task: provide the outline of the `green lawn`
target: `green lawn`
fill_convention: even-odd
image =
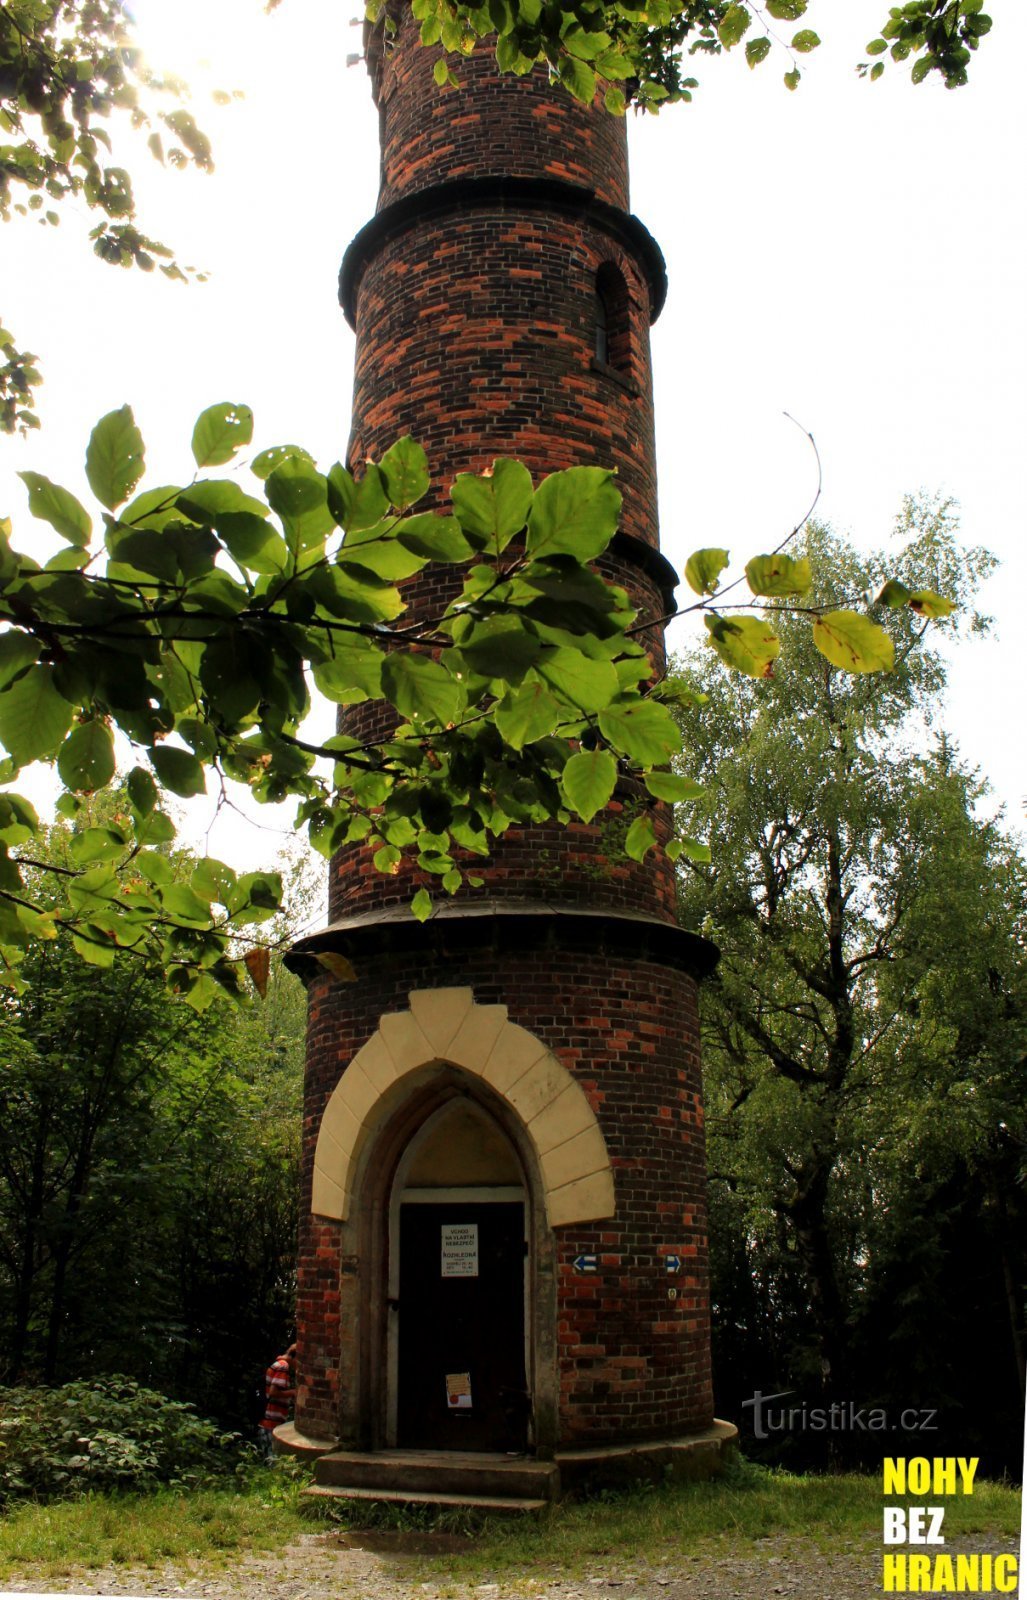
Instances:
[[[158,1567],[169,1561],[224,1564],[250,1551],[278,1548],[306,1526],[297,1509],[298,1486],[278,1483],[270,1473],[241,1491],[216,1489],[184,1494],[170,1490],[146,1496],[92,1496],[44,1505],[28,1503],[11,1507],[0,1521],[0,1580],[16,1571],[30,1574],[41,1582],[57,1578],[76,1566],[99,1567],[109,1563]]]
[[[595,1570],[597,1563],[642,1561],[656,1565],[689,1554],[745,1553],[755,1540],[770,1535],[805,1535],[809,1529],[822,1547],[880,1535],[882,1496],[878,1477],[843,1476],[805,1477],[769,1471],[742,1463],[717,1483],[670,1486],[555,1507],[539,1519],[494,1520],[475,1526],[475,1539],[464,1549],[447,1548],[445,1556],[417,1558],[427,1570],[443,1570],[455,1581],[480,1579],[484,1573]],[[158,1567],[168,1562],[224,1565],[251,1551],[272,1551],[311,1526],[311,1520],[353,1527],[369,1522],[367,1510],[348,1512],[322,1501],[299,1503],[299,1482],[280,1468],[257,1474],[243,1490],[213,1490],[182,1495],[169,1491],[146,1497],[94,1497],[42,1506],[28,1504],[12,1508],[0,1523],[0,1580],[14,1572],[44,1583],[76,1567],[118,1564]],[[1020,1492],[997,1484],[979,1484],[972,1498],[948,1501],[945,1535],[985,1533],[1015,1537],[1019,1528]],[[390,1509],[372,1517],[377,1527],[425,1528],[432,1525],[423,1512],[409,1514]],[[450,1514],[434,1524],[458,1532],[471,1524]]]

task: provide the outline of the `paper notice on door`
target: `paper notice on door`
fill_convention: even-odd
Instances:
[[[471,1381],[469,1373],[446,1374],[447,1405],[449,1409],[472,1409]]]
[[[445,1278],[452,1277],[477,1277],[479,1272],[478,1237],[478,1224],[450,1224],[441,1226],[441,1276]]]

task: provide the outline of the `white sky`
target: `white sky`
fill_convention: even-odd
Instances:
[[[886,0],[813,1],[806,18],[827,40],[806,62],[800,91],[786,93],[777,56],[751,74],[739,57],[700,65],[697,101],[630,124],[634,209],[660,242],[669,263],[670,297],[654,334],[663,549],[680,570],[691,548],[723,543],[740,562],[777,542],[808,502],[815,479],[809,448],[782,413],[789,410],[816,435],[825,466],[821,514],[866,547],[884,542],[904,491],[941,490],[961,501],[966,542],[987,544],[1003,562],[983,601],[998,620],[994,641],[961,646],[952,657],[949,723],[965,755],[988,774],[1013,823],[1022,823],[1027,767],[1021,698],[1027,673],[1022,610],[1027,589],[1022,468],[1027,421],[1027,208],[1023,178],[1027,108],[1018,74],[1027,50],[1027,9],[1020,0],[992,0],[995,29],[974,61],[970,86],[951,94],[932,82],[914,90],[899,67],[871,86],[852,71],[886,12]],[[151,484],[190,475],[189,437],[196,412],[217,400],[247,401],[257,413],[256,445],[298,441],[326,466],[345,453],[354,343],[336,302],[336,275],[345,244],[373,212],[378,181],[377,123],[363,66],[344,67],[361,40],[340,0],[287,0],[268,18],[257,0],[139,0],[140,33],[153,63],[180,71],[197,85],[195,115],[215,141],[216,175],[165,174],[138,156],[141,225],[212,274],[207,285],[187,287],[105,266],[90,255],[85,207],[55,230],[16,222],[0,234],[0,311],[20,343],[43,357],[42,433],[26,442],[0,440],[0,512],[12,513],[20,540],[36,536],[15,471],[30,466],[82,493],[81,457],[93,421],[129,400],[147,442]],[[268,835],[217,826],[210,848],[236,861],[267,854]],[[246,99],[220,110],[205,98],[210,87],[243,88]],[[197,836],[210,820],[210,804],[189,818]]]

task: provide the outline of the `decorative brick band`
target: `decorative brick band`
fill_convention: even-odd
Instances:
[[[363,1145],[392,1108],[410,1074],[443,1061],[484,1081],[516,1114],[537,1154],[548,1223],[553,1227],[608,1218],[615,1213],[613,1177],[605,1140],[586,1096],[572,1075],[534,1034],[508,1020],[507,1005],[476,1005],[471,987],[411,991],[409,1010],[382,1015],[377,1030],[350,1061],[326,1105],[315,1148],[311,1208],[316,1216],[346,1220],[350,1214],[351,1178]]]
[[[358,965],[386,951],[433,951],[450,957],[468,951],[538,948],[555,936],[562,951],[571,949],[655,961],[699,979],[712,973],[720,956],[717,946],[700,936],[646,915],[585,910],[542,902],[492,899],[467,902],[458,899],[442,903],[426,923],[417,922],[405,904],[339,918],[326,928],[296,942],[286,957],[286,965],[307,982],[321,970],[320,956],[339,952]]]
[[[642,269],[649,286],[651,323],[659,316],[667,295],[667,272],[662,250],[638,218],[597,198],[593,190],[559,180],[502,176],[448,181],[399,199],[376,214],[356,235],[345,253],[339,277],[339,299],[349,325],[356,330],[360,277],[383,243],[417,227],[426,220],[454,212],[464,216],[474,208],[502,206],[515,210],[565,214],[590,223],[634,255]]]

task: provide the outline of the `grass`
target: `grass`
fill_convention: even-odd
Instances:
[[[466,1548],[420,1558],[419,1569],[460,1583],[496,1573],[547,1574],[602,1572],[611,1565],[679,1563],[683,1556],[745,1555],[756,1540],[770,1536],[809,1536],[825,1550],[880,1536],[882,1496],[877,1476],[805,1477],[739,1463],[720,1482],[663,1486],[556,1506],[539,1519],[485,1521],[384,1510],[374,1516],[320,1502],[299,1507],[299,1480],[283,1468],[256,1473],[244,1487],[180,1494],[170,1490],[144,1497],[91,1497],[46,1505],[26,1504],[12,1508],[0,1522],[0,1581],[14,1572],[40,1583],[61,1577],[78,1567],[129,1566],[223,1566],[251,1552],[272,1552],[309,1527],[312,1514],[346,1527],[366,1526],[371,1519],[378,1528],[475,1532]],[[945,1536],[985,1533],[1015,1537],[1019,1528],[1019,1492],[997,1484],[979,1484],[972,1498],[948,1501]]]
[[[299,1485],[263,1471],[241,1489],[214,1489],[185,1493],[169,1490],[145,1496],[93,1496],[42,1505],[28,1503],[12,1506],[0,1521],[0,1580],[17,1570],[42,1581],[61,1577],[76,1567],[96,1568],[112,1564],[160,1568],[164,1563],[222,1565],[251,1551],[276,1550],[305,1527],[297,1507]]]
[[[741,1461],[717,1482],[672,1485],[603,1496],[595,1500],[557,1505],[540,1518],[473,1522],[457,1513],[430,1521],[421,1513],[405,1514],[389,1507],[370,1520],[366,1511],[336,1511],[334,1519],[356,1528],[372,1520],[377,1528],[438,1528],[475,1533],[467,1547],[421,1563],[427,1572],[469,1582],[516,1570],[526,1578],[542,1573],[575,1576],[607,1570],[609,1565],[679,1563],[683,1555],[705,1557],[746,1554],[757,1540],[771,1536],[803,1536],[827,1551],[867,1539],[880,1543],[883,1500],[879,1476],[805,1476],[766,1470]],[[984,1532],[1015,1537],[1019,1532],[1020,1492],[997,1484],[978,1484],[972,1499],[949,1500],[945,1526],[946,1537]]]
[[[809,1536],[824,1550],[858,1539],[880,1539],[883,1501],[879,1478],[867,1476],[800,1476],[739,1463],[721,1481],[678,1485],[553,1508],[540,1526],[493,1524],[465,1555],[447,1560],[454,1577],[468,1576],[486,1566],[493,1570],[517,1567],[529,1572],[542,1566],[574,1572],[602,1570],[602,1563],[635,1561],[657,1566],[685,1555],[741,1554],[756,1540],[775,1535]],[[1015,1536],[1019,1533],[1020,1493],[997,1484],[981,1485],[970,1499],[950,1500],[944,1527],[947,1537],[984,1531]]]

